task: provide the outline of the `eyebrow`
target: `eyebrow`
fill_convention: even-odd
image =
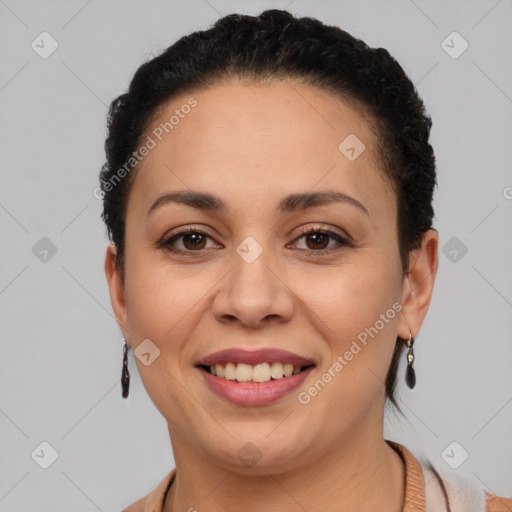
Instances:
[[[306,210],[315,207],[335,203],[343,203],[350,204],[357,207],[369,217],[369,213],[365,206],[358,200],[346,194],[333,190],[321,191],[323,192],[301,193],[291,194],[283,198],[279,203],[277,209],[282,213],[291,213]],[[181,204],[205,211],[218,212],[226,211],[226,205],[219,196],[209,193],[188,190],[186,191],[175,191],[165,193],[158,197],[148,210],[147,216],[163,205],[171,203]]]

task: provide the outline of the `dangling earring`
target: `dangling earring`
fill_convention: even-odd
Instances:
[[[413,344],[414,340],[412,337],[412,333],[410,330],[410,334],[408,339],[406,342],[408,348],[407,359],[407,364],[406,375],[405,379],[408,386],[411,390],[415,387],[416,381],[415,371],[413,367],[413,363],[415,358],[413,351]]]
[[[123,349],[123,364],[121,384],[122,384],[122,397],[127,398],[129,393],[130,375],[128,370],[127,359],[127,353],[128,347],[125,339],[123,339],[124,346]]]

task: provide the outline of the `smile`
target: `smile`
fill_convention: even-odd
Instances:
[[[285,350],[268,347],[261,347],[250,351],[245,348],[229,348],[211,354],[195,362],[195,366],[199,371],[210,390],[220,397],[234,404],[246,406],[259,406],[272,403],[288,395],[300,385],[316,367],[316,361]]]
[[[266,362],[254,365],[239,363],[229,362],[225,364],[218,364],[202,367],[212,375],[231,381],[240,382],[249,382],[262,383],[289,377],[297,374],[312,365],[304,366],[294,365],[290,363],[274,362]]]

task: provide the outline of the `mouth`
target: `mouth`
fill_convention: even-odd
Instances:
[[[241,349],[235,348],[222,350],[211,354],[195,363],[195,366],[201,368],[212,376],[231,381],[262,383],[285,378],[289,378],[315,366],[316,361],[285,350],[268,347],[264,347],[254,350]]]
[[[223,350],[212,354],[196,362],[195,366],[199,371],[210,390],[222,398],[240,406],[262,406],[271,404],[292,394],[309,376],[317,365],[316,361],[298,355],[288,351],[268,347],[250,351],[236,348]]]
[[[253,365],[244,363],[227,362],[223,364],[219,363],[212,365],[197,365],[212,376],[235,382],[262,383],[288,378],[301,373],[315,366],[314,364],[302,365],[294,365],[291,363],[278,362],[265,362]]]

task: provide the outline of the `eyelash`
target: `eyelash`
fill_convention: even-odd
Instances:
[[[330,230],[314,227],[303,230],[294,240],[298,240],[311,234],[319,234],[328,236],[336,240],[341,247],[339,248],[322,249],[318,250],[310,249],[299,249],[302,251],[306,251],[314,254],[315,255],[322,255],[337,251],[344,247],[353,247],[352,241]],[[198,234],[210,238],[212,237],[208,234],[200,229],[190,227],[185,230],[181,231],[161,240],[158,245],[159,247],[174,253],[186,254],[195,253],[200,253],[206,249],[192,250],[175,249],[170,245],[181,237],[191,234]]]

